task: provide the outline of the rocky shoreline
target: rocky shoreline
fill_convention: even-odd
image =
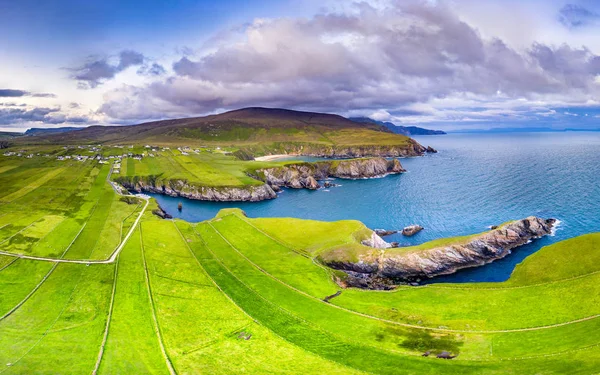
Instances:
[[[424,146],[413,139],[407,139],[406,144],[398,145],[376,145],[354,146],[326,146],[318,144],[306,143],[279,143],[271,149],[265,150],[248,148],[239,154],[239,156],[244,156],[244,159],[251,159],[255,156],[263,157],[271,155],[277,155],[281,154],[307,156],[326,158],[334,158],[345,159],[369,157],[411,157],[422,156],[428,153],[437,153],[437,150],[429,146]]]
[[[229,202],[236,201],[256,202],[269,199],[273,199],[278,196],[271,186],[266,184],[254,186],[238,187],[215,187],[197,186],[190,184],[185,180],[135,179],[118,178],[116,181],[130,191],[162,194],[174,197],[182,197],[196,200]]]
[[[382,158],[369,158],[367,159],[359,159],[335,161],[328,161],[312,163],[305,163],[289,164],[281,167],[267,168],[258,171],[259,175],[258,178],[262,179],[276,190],[281,187],[296,188],[304,188],[314,190],[321,187],[318,181],[330,178],[353,179],[374,178],[383,177],[390,174],[396,174],[406,172],[398,159],[389,160]]]
[[[510,254],[512,249],[523,245],[535,239],[551,234],[556,223],[556,219],[542,219],[534,216],[515,221],[480,235],[474,236],[463,243],[453,244],[420,250],[389,249],[387,243],[374,233],[380,239],[370,239],[371,246],[382,250],[366,253],[353,262],[343,259],[330,258],[325,262],[329,267],[346,272],[348,276],[343,282],[343,286],[373,289],[390,289],[400,283],[413,282],[418,279],[427,278],[454,273],[458,270],[465,268],[480,266],[502,258]]]
[[[347,179],[377,178],[392,174],[401,173],[405,171],[398,159],[389,160],[382,158],[369,158],[365,159],[359,159],[328,161],[311,163],[305,162],[258,170],[251,176],[264,183],[260,185],[237,187],[217,187],[197,186],[185,180],[167,180],[154,176],[150,176],[146,178],[132,177],[119,177],[114,180],[128,190],[137,192],[154,193],[197,200],[230,202],[237,201],[255,202],[277,198],[276,191],[283,187],[294,188],[318,189],[322,186],[318,181],[333,177]],[[336,186],[330,182],[325,182],[323,186]]]

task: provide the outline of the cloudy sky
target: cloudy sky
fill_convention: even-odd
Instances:
[[[502,128],[600,128],[600,13],[600,2],[592,0],[572,1],[536,0],[399,0],[350,1],[330,0],[279,0],[177,1],[155,0],[136,1],[26,0],[0,0],[0,130],[23,130],[30,127],[80,126],[95,124],[130,124],[159,119],[208,114],[248,106],[278,107],[336,113],[349,116],[368,116],[405,125],[416,125],[448,130]]]

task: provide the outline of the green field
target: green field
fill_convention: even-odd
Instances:
[[[600,358],[600,234],[590,234],[545,247],[521,263],[508,281],[500,283],[438,284],[415,287],[401,286],[391,292],[340,288],[334,281],[339,274],[317,262],[320,256],[336,249],[363,249],[359,242],[372,232],[358,221],[323,222],[294,219],[247,219],[239,209],[222,210],[213,220],[195,224],[177,220],[162,220],[151,213],[157,203],[140,200],[125,203],[109,184],[111,164],[40,157],[32,158],[0,157],[0,258],[0,374],[78,374],[85,373],[114,374],[270,373],[352,374],[598,374]],[[121,175],[163,172],[196,176],[199,181],[228,181],[244,185],[244,168],[228,156],[209,153],[181,155],[174,150],[167,156],[138,160],[123,158]],[[449,361],[435,357],[445,350],[457,356]],[[327,302],[323,299],[342,291]]]
[[[129,179],[139,178],[143,179],[154,178],[159,178],[163,180],[184,180],[198,186],[223,187],[239,187],[257,185],[263,185],[262,181],[249,177],[247,173],[269,166],[278,165],[282,163],[271,163],[252,161],[241,161],[233,156],[221,153],[205,151],[193,152],[184,155],[177,150],[168,150],[158,153],[153,157],[145,157],[140,160],[128,158],[122,163],[119,175],[115,175],[114,179],[124,178]]]

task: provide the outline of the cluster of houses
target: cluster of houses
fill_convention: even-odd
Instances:
[[[214,150],[213,150],[207,147],[209,146],[200,146],[199,148],[193,149],[188,146],[184,146],[182,147],[178,147],[177,150],[183,155],[188,155],[192,152],[198,154],[202,151],[210,152],[211,153],[216,152],[226,154],[232,154],[230,153],[231,152],[221,151],[221,147],[216,146]]]
[[[17,152],[8,151],[10,152],[6,152],[2,155],[7,156],[11,156],[22,157],[30,159],[36,156],[50,157],[50,155],[48,154],[41,154],[39,153],[35,154],[31,153],[27,153],[27,151],[23,150],[21,150]]]

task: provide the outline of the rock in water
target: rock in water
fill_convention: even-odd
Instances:
[[[378,235],[382,237],[398,233],[400,231],[396,230],[390,230],[378,229],[374,229],[374,232]]]
[[[405,236],[412,236],[424,229],[422,226],[418,225],[411,225],[406,227],[402,230],[402,234]]]

